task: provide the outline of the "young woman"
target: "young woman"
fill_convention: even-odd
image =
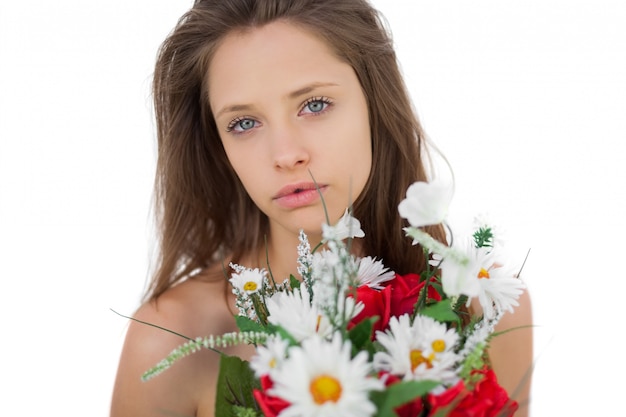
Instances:
[[[235,303],[223,268],[231,261],[250,267],[270,267],[275,278],[296,275],[298,231],[304,228],[313,246],[321,240],[321,225],[325,218],[319,187],[331,222],[336,222],[350,204],[367,237],[353,241],[355,254],[382,258],[386,266],[400,274],[423,271],[426,260],[401,230],[404,224],[396,209],[411,182],[427,181],[425,136],[415,116],[397,64],[391,40],[376,11],[364,0],[198,0],[162,45],[154,76],[154,98],[158,131],[157,208],[161,235],[159,264],[143,303],[134,318],[192,337],[235,331]],[[111,406],[111,416],[213,416],[219,357],[213,351],[203,351],[187,357],[157,378],[141,383],[140,376],[184,341],[176,335],[132,321],[123,348]],[[524,376],[532,361],[532,333],[522,329],[497,338],[489,352],[502,385],[523,405],[531,386]],[[526,325],[532,323],[526,294],[516,312],[504,326]],[[254,350],[250,345],[227,348],[227,353],[249,359]],[[442,241],[446,238],[442,226],[431,227],[428,231]]]

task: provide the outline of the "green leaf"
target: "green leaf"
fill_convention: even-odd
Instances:
[[[293,346],[298,345],[298,343],[296,339],[286,330],[283,327],[269,324],[268,329],[271,334],[277,335],[282,339],[288,342],[289,346]]]
[[[241,316],[237,315],[235,318],[236,323],[238,327],[241,332],[259,332],[263,333],[267,332],[265,327],[259,323],[245,316]]]
[[[289,278],[290,288],[292,289],[296,289],[300,288],[300,286],[301,282],[292,274],[290,274]]]
[[[463,307],[463,306],[467,304],[468,298],[466,295],[460,295],[458,298],[456,303],[454,307],[454,310],[457,311],[461,310]]]
[[[230,356],[222,354],[220,360],[220,366],[217,385],[215,412],[215,416],[226,417],[235,417],[237,415],[233,406],[236,406],[258,410],[257,406],[252,393],[255,388],[260,390],[260,384],[253,372],[250,368],[248,362],[234,356]]]
[[[435,281],[430,284],[437,292],[439,294],[443,296],[441,297],[446,297],[446,295],[440,282],[439,281]]]
[[[426,394],[441,383],[426,380],[424,381],[403,381],[389,386],[383,391],[376,391],[371,393],[371,399],[377,407],[377,413],[374,417],[398,417],[394,409]]]
[[[481,227],[476,231],[474,232],[473,236],[475,245],[477,248],[486,247],[493,247],[493,239],[494,237],[492,229],[489,227]]]
[[[455,312],[452,307],[450,298],[436,303],[428,306],[419,312],[421,315],[430,317],[440,322],[452,322],[460,320],[458,316]]]
[[[378,320],[378,317],[371,317],[363,320],[352,328],[348,333],[348,337],[352,343],[353,349],[352,347],[353,354],[359,351],[364,350],[368,351],[371,353],[375,352],[371,340],[373,324]]]

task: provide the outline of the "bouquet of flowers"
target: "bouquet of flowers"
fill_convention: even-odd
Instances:
[[[270,271],[231,264],[233,271],[230,280],[240,314],[236,318],[240,332],[198,338],[183,344],[143,376],[147,380],[165,370],[177,360],[200,349],[214,349],[238,343],[253,343],[257,351],[250,361],[222,355],[217,396],[216,415],[245,417],[336,416],[346,417],[480,416],[512,416],[518,406],[498,384],[485,353],[497,323],[505,312],[512,312],[525,285],[518,277],[519,269],[507,266],[492,225],[478,223],[472,236],[451,245],[441,243],[422,230],[423,226],[442,223],[445,219],[452,191],[439,182],[417,182],[407,189],[407,197],[398,207],[401,216],[410,222],[405,232],[430,260],[426,271],[401,276],[387,269],[381,260],[369,257],[357,258],[348,250],[352,239],[364,237],[360,222],[347,211],[336,226],[323,225],[323,241],[312,251],[306,235],[301,231],[298,249],[298,279],[293,276],[277,284]],[[476,299],[482,309],[479,315],[468,308],[472,299]]]

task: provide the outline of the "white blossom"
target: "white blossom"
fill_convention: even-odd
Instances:
[[[405,199],[399,203],[398,209],[401,217],[406,218],[413,227],[420,227],[442,223],[445,219],[447,215],[449,205],[453,195],[453,188],[440,181],[424,182],[419,181],[412,184],[407,190]]]
[[[364,233],[362,229],[359,220],[353,217],[347,208],[344,214],[335,226],[330,226],[326,224],[322,224],[322,232],[323,242],[336,241],[341,241],[345,239],[358,237],[359,238],[364,237]]]

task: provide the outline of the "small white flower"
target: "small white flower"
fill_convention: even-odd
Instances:
[[[337,284],[343,287],[347,287],[355,282],[351,282],[356,278],[359,266],[357,259],[353,256],[343,247],[337,247],[336,250],[322,250],[314,253],[312,261],[312,276],[314,281],[319,280]]]
[[[351,216],[348,209],[346,209],[345,213],[335,226],[330,226],[326,224],[322,224],[322,230],[323,242],[334,241],[341,241],[345,239],[357,237],[359,238],[364,237],[364,233],[362,229],[359,220]]]
[[[364,307],[363,303],[355,303],[355,299],[345,296],[349,289],[355,285],[357,266],[355,258],[348,254],[343,258],[333,251],[323,250],[314,254],[313,259],[313,295],[312,304],[316,310],[327,316],[331,322],[342,323],[345,319],[350,320],[361,312]]]
[[[417,315],[412,324],[409,315],[404,315],[397,317],[391,317],[389,324],[389,329],[385,332],[377,331],[376,338],[387,351],[376,352],[374,359],[374,365],[375,369],[388,372],[402,377],[406,380],[424,380],[428,379],[443,382],[450,382],[456,377],[454,366],[458,359],[454,349],[458,339],[458,335],[454,329],[448,329],[445,325],[425,316]]]
[[[250,368],[254,371],[256,376],[260,377],[276,371],[280,368],[286,357],[288,342],[276,336],[277,337],[270,337],[266,342],[265,346],[257,346],[255,354],[250,361]]]
[[[297,249],[298,256],[297,261],[298,265],[297,268],[298,272],[302,277],[304,281],[307,285],[310,284],[312,264],[313,254],[312,256],[310,244],[307,236],[302,229],[299,234],[299,243]]]
[[[233,273],[229,281],[233,287],[246,294],[253,294],[260,290],[267,275],[267,271],[264,269],[255,268],[255,269],[246,268],[237,273]]]
[[[286,400],[291,404],[280,413],[280,417],[332,417],[336,416],[347,417],[367,417],[375,414],[376,408],[369,398],[369,393],[374,390],[383,390],[383,381],[369,375],[372,369],[366,352],[361,351],[351,360],[351,346],[349,341],[344,342],[339,334],[335,334],[331,341],[326,341],[318,337],[312,337],[303,341],[302,346],[291,347],[288,351],[288,357],[278,371],[272,374],[274,385],[268,393]]]
[[[360,259],[357,277],[360,283],[359,285],[366,285],[374,289],[381,290],[384,288],[381,284],[395,278],[395,273],[383,265],[382,261],[368,256]]]
[[[447,215],[449,205],[453,195],[453,188],[440,181],[433,181],[431,182],[414,182],[407,190],[405,199],[399,203],[398,209],[401,217],[406,218],[413,227],[420,227],[442,223],[445,219]]]
[[[495,329],[495,325],[499,322],[502,314],[498,314],[492,319],[487,319],[478,321],[471,330],[471,332],[465,341],[462,348],[459,352],[459,357],[463,360],[479,346],[479,345],[486,346],[488,338],[492,335]]]
[[[315,305],[321,312],[334,306],[339,293],[341,290],[338,286],[337,278],[342,278],[342,268],[341,261],[337,253],[327,250],[323,250],[315,252],[312,258],[312,269],[311,273],[312,283],[312,291],[315,295],[316,301]]]
[[[342,297],[336,304],[329,308],[324,313],[329,319],[331,323],[339,323],[348,322],[361,313],[365,306],[363,302],[358,302],[352,297]],[[315,294],[313,302],[315,305],[316,303],[317,294]]]
[[[312,259],[312,274],[315,279],[321,279],[327,275],[333,276],[342,271],[341,258],[337,252],[323,249],[314,253]]]

